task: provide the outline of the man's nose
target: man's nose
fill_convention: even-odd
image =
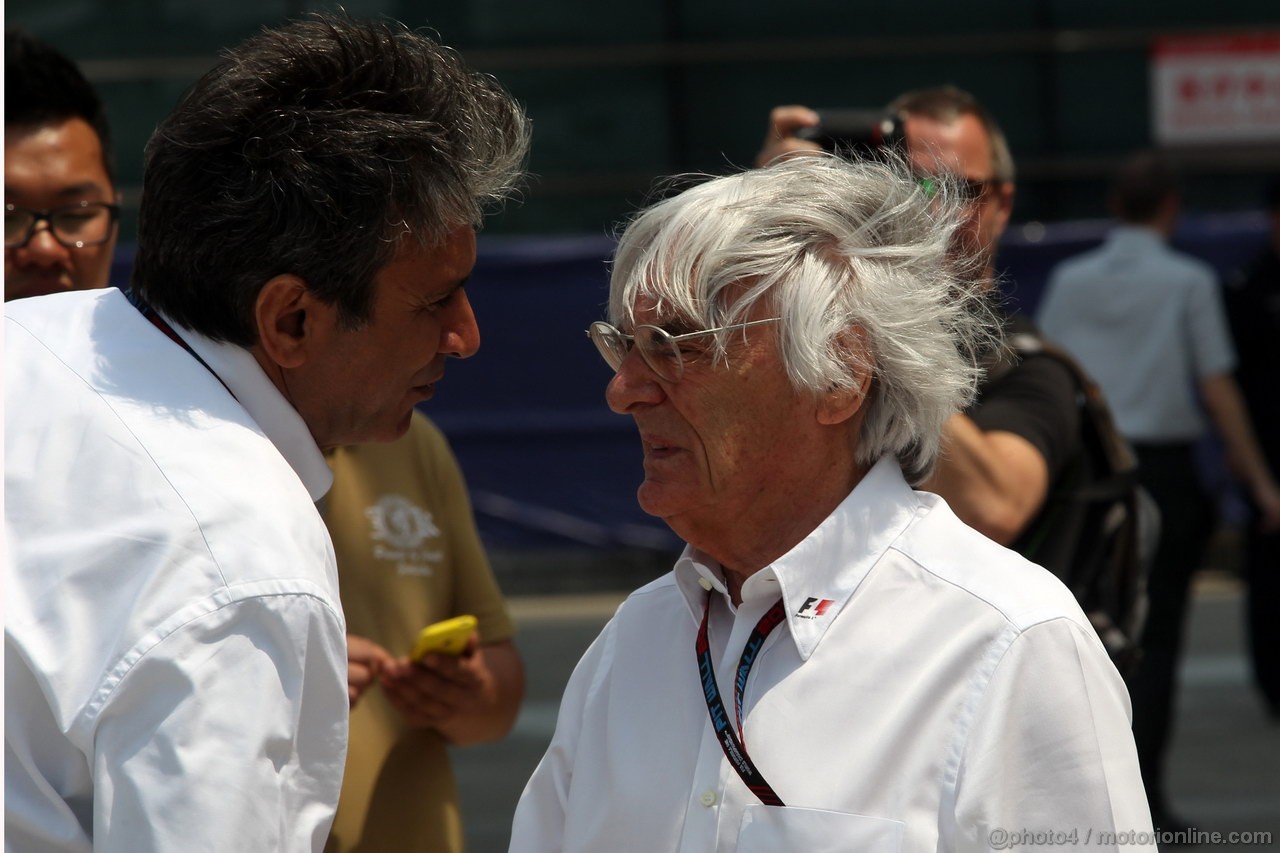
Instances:
[[[665,390],[656,375],[643,359],[638,350],[633,347],[623,360],[617,371],[606,387],[606,401],[613,412],[621,414],[631,414],[637,407],[660,404],[665,397]]]
[[[464,289],[459,289],[455,294],[443,332],[440,350],[445,354],[460,358],[468,358],[476,353],[480,345],[480,334],[475,314]]]
[[[42,266],[48,266],[65,263],[71,251],[56,240],[47,222],[38,222],[26,244],[11,251],[16,255],[19,261]]]

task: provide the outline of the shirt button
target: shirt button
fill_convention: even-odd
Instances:
[[[700,796],[700,801],[703,806],[708,808],[716,804],[717,799],[717,795],[715,791],[707,788]]]
[[[713,585],[711,581],[704,577],[699,577],[698,583],[704,590],[709,591],[713,590]]]

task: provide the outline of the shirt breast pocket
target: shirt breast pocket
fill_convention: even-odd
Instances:
[[[797,850],[806,853],[842,853],[853,850],[862,853],[895,853],[902,848],[904,824],[900,821],[818,809],[750,805],[744,810],[737,847],[738,853],[790,853]]]

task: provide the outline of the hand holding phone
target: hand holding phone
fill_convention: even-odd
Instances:
[[[419,634],[409,658],[416,663],[429,653],[457,655],[463,652],[478,623],[473,615],[462,615],[426,626]]]

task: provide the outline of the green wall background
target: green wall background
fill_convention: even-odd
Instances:
[[[1005,129],[1020,169],[1016,222],[1102,217],[1105,175],[1126,152],[1150,144],[1147,59],[1150,44],[1158,35],[1280,30],[1280,4],[1272,0],[1223,0],[1216,2],[1061,0],[919,0],[891,3],[754,0],[543,0],[351,0],[342,5],[355,16],[386,16],[435,31],[477,67],[495,74],[526,106],[534,121],[533,174],[522,203],[511,205],[489,222],[488,231],[507,234],[606,233],[644,201],[657,177],[687,171],[720,173],[751,163],[773,104],[804,103],[817,107],[878,107],[907,88],[950,83],[969,89],[988,105]],[[132,213],[141,179],[141,150],[153,128],[222,49],[265,26],[336,4],[293,0],[9,0],[6,24],[23,26],[78,59],[102,92],[113,122],[126,206],[125,238],[132,236]],[[1280,170],[1279,145],[1174,151],[1185,168],[1188,208],[1201,211],[1257,208],[1264,179]]]

